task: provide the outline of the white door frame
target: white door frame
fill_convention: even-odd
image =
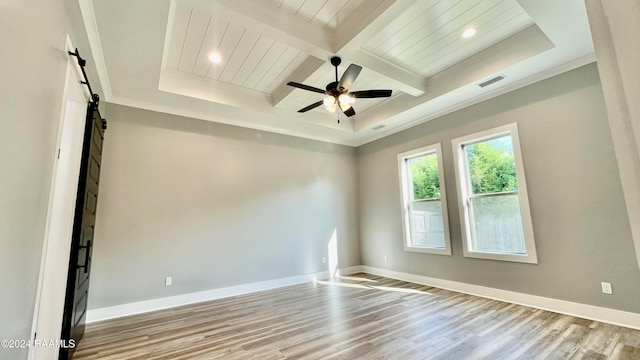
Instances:
[[[87,87],[81,84],[84,79],[76,58],[68,55],[66,74],[56,143],[57,155],[53,168],[39,278],[32,328],[31,342],[37,339],[38,341],[60,341],[70,253],[71,241],[84,132],[86,113],[90,95]],[[29,350],[29,359],[58,359],[59,347],[31,346]],[[67,35],[64,53],[76,51]]]

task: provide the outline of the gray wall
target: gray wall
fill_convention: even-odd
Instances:
[[[67,56],[64,52],[66,34],[70,33],[73,43],[84,51],[89,66],[94,69],[86,39],[75,34],[83,34],[79,21],[79,11],[75,2],[58,0],[35,0],[31,1],[2,1],[0,5],[0,44],[3,50],[0,60],[0,279],[0,339],[30,339],[42,250],[46,214],[65,76]],[[0,359],[22,359],[27,357],[27,349],[16,350],[0,349]],[[89,70],[95,91],[102,91],[94,72]]]
[[[592,64],[434,120],[358,148],[357,153],[361,247],[363,264],[398,271],[629,311],[640,312],[640,274],[637,266],[600,85],[596,66]],[[451,142],[454,138],[512,122],[518,123],[539,264],[535,265],[468,258],[463,257]],[[399,191],[396,154],[402,152],[438,142],[442,142],[453,255],[447,256],[403,252]],[[609,281],[613,284],[614,295],[601,294],[600,281]],[[388,255],[388,264],[383,260]]]
[[[321,259],[328,256],[328,244],[335,229],[337,235],[339,267],[360,265],[356,203],[355,149],[347,147],[115,105],[107,104],[109,124],[104,148],[89,305],[96,308],[224,287],[319,272],[328,269]],[[173,276],[173,286],[164,287],[164,276]]]

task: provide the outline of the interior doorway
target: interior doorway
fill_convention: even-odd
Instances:
[[[57,147],[57,158],[54,164],[49,199],[37,296],[32,327],[32,341],[36,339],[50,341],[56,341],[60,339],[65,298],[66,278],[69,262],[71,239],[74,217],[85,121],[90,94],[87,88],[81,84],[83,78],[82,71],[74,58],[69,56],[58,128]],[[28,359],[57,359],[59,349],[55,347],[30,347]],[[65,51],[75,51],[68,36]]]

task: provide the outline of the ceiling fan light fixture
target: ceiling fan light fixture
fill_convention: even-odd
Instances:
[[[346,94],[342,94],[338,97],[338,101],[343,108],[344,108],[345,105],[349,105],[349,107],[355,102],[355,98],[353,96]]]
[[[387,98],[391,96],[392,90],[363,90],[352,92],[348,92],[351,86],[358,76],[363,67],[352,63],[338,80],[338,66],[342,60],[336,56],[331,58],[331,63],[335,68],[335,81],[327,84],[326,90],[296,82],[289,81],[287,85],[300,89],[316,93],[320,93],[326,95],[323,99],[298,110],[299,113],[304,113],[308,111],[324,105],[326,110],[333,113],[339,108],[345,116],[351,117],[357,114],[352,106],[356,98]]]
[[[331,96],[328,96],[324,98],[323,101],[324,106],[328,108],[336,104],[336,100],[335,97]]]

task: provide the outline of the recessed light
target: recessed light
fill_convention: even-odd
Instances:
[[[462,37],[465,38],[469,38],[473,37],[476,33],[477,31],[476,29],[471,27],[472,28],[468,28],[462,33]]]
[[[209,58],[210,61],[214,63],[220,63],[221,61],[222,60],[220,55],[216,53],[211,53],[208,58]]]

